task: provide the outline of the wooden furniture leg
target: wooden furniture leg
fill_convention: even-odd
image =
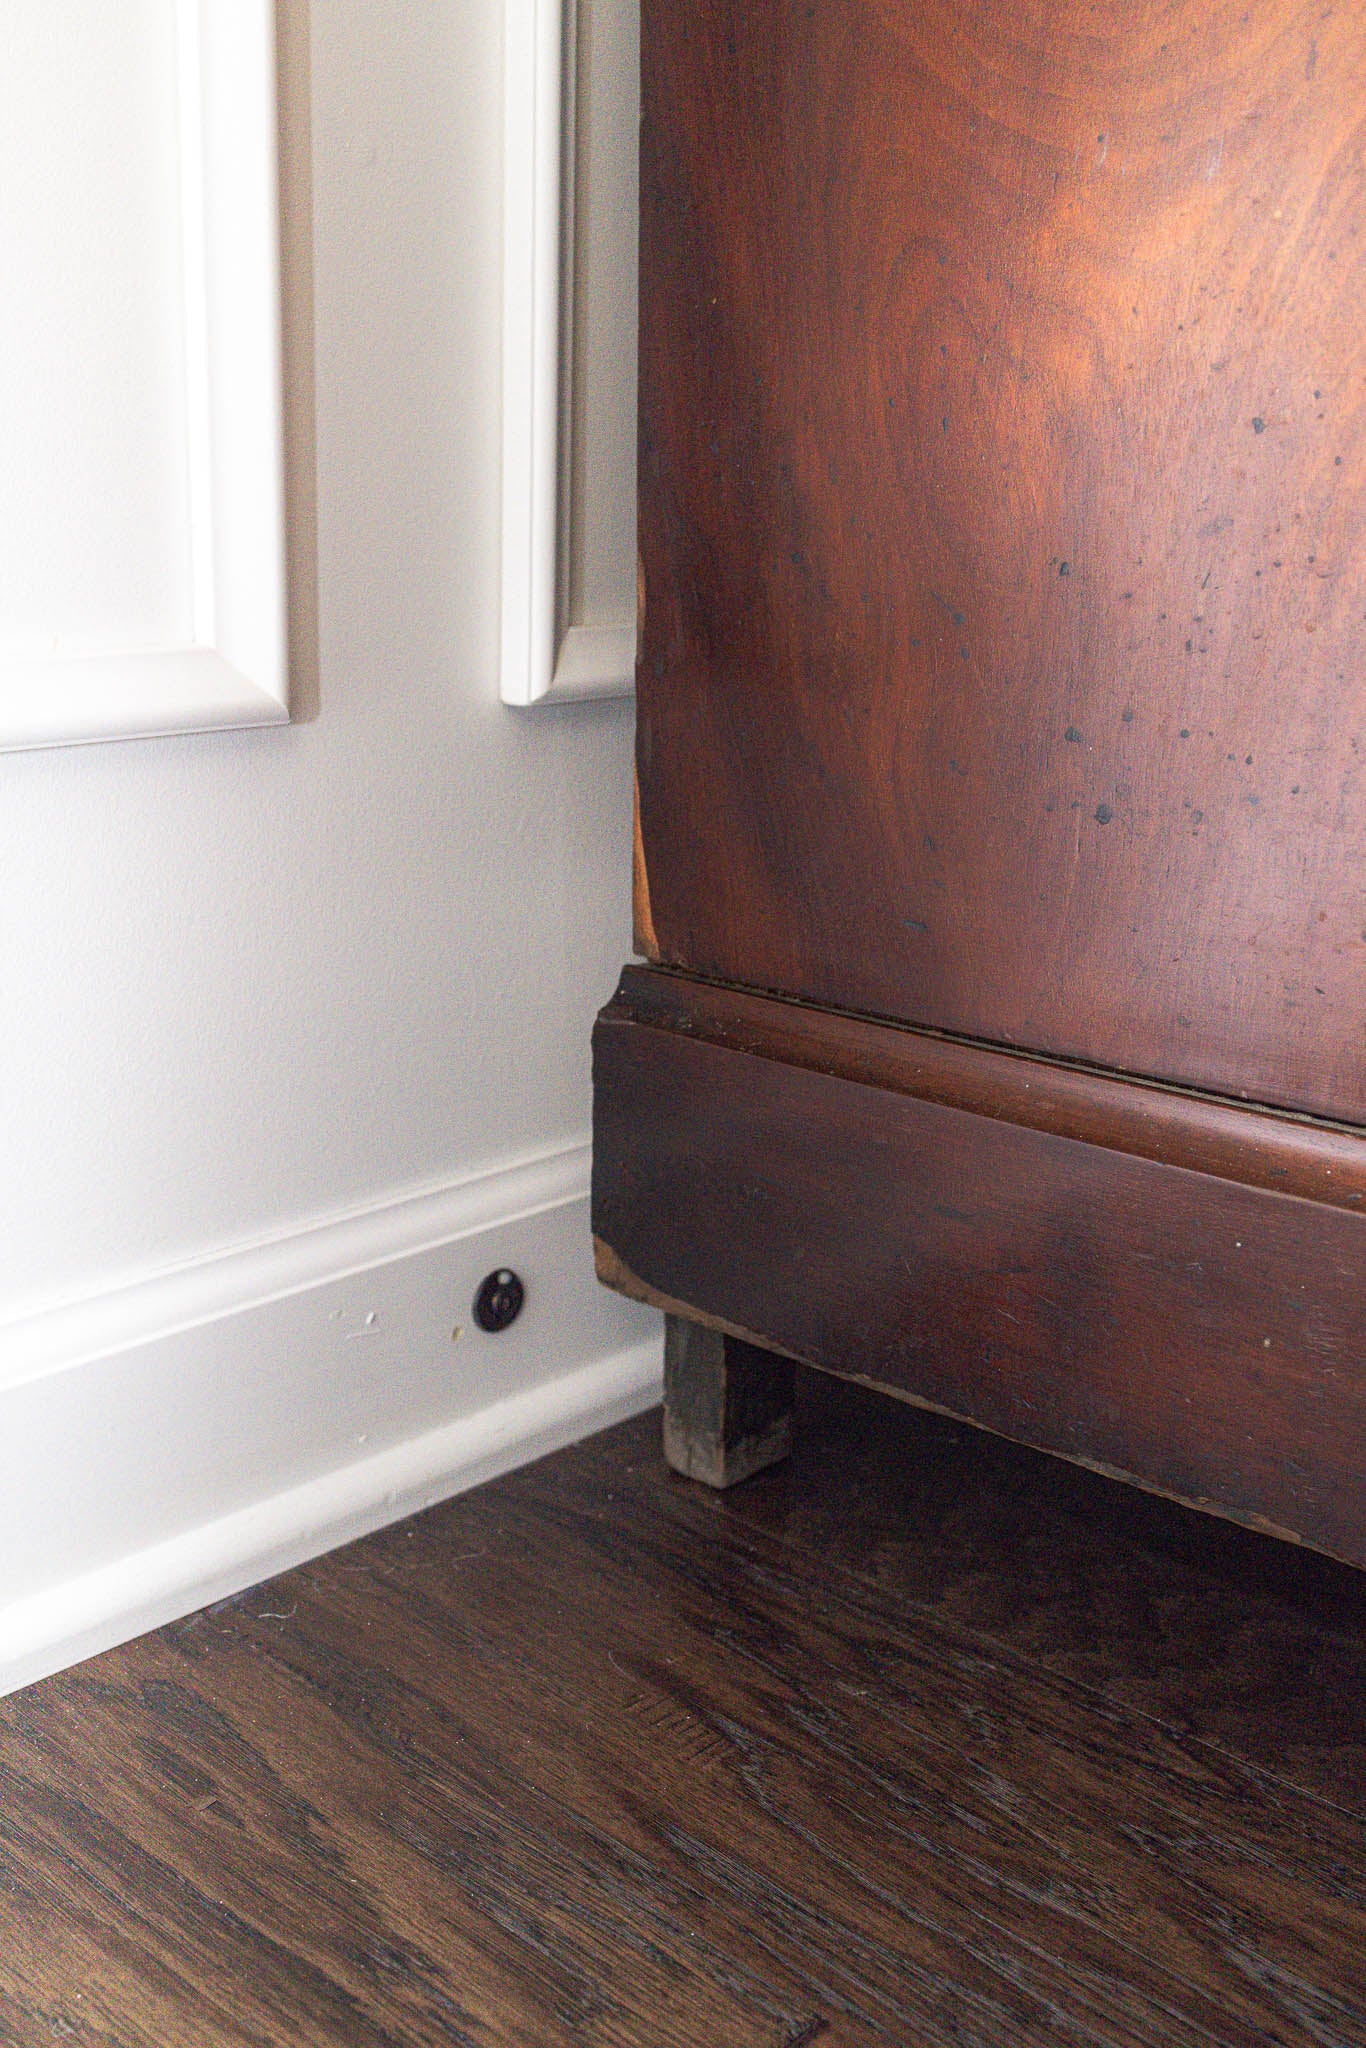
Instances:
[[[794,1367],[790,1361],[765,1349],[673,1314],[666,1315],[664,1445],[667,1464],[682,1474],[721,1490],[785,1458],[790,1450]]]

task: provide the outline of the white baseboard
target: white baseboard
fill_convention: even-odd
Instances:
[[[592,1153],[586,1140],[434,1187],[403,1191],[339,1215],[311,1220],[170,1268],[138,1276],[88,1297],[54,1304],[14,1320],[0,1322],[0,1390],[158,1341],[230,1314],[240,1313],[317,1285],[484,1232],[496,1232],[520,1218],[587,1197]]]
[[[652,1406],[659,1398],[659,1345],[650,1341],[367,1458],[0,1608],[0,1694],[4,1694],[196,1610]]]
[[[595,1284],[587,1216],[588,1147],[578,1146],[319,1222],[0,1327],[0,1693],[12,1690],[651,1405],[660,1396],[659,1318]],[[468,1314],[480,1278],[499,1265],[513,1265],[527,1282],[526,1308],[507,1332],[486,1336]]]

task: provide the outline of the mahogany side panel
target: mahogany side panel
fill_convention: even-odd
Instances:
[[[642,891],[653,957],[723,980],[1353,1121],[1366,1121],[1366,320],[1366,43],[1358,10],[1303,0],[1171,0],[1157,8],[1100,0],[646,0],[643,27],[641,541],[646,602],[638,681]]]
[[[602,1277],[664,1306],[829,1370],[868,1381],[1011,1436],[1366,1564],[1366,1218],[1343,1207],[971,1110],[829,1069],[825,1056],[801,1063],[636,1019],[619,1004],[602,1013],[595,1035],[594,1228]]]

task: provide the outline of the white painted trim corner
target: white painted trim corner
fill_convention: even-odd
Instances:
[[[629,695],[633,691],[636,650],[636,630],[633,624],[617,625],[573,625],[567,628],[559,643],[553,676],[544,697],[557,700]]]
[[[0,751],[288,722],[276,32],[274,0],[175,0],[180,132],[180,220],[185,346],[191,633],[184,645],[84,649],[0,658]]]
[[[511,706],[630,694],[634,687],[636,624],[632,618],[601,625],[573,624],[565,617],[562,595],[564,464],[560,429],[574,370],[562,344],[575,289],[568,183],[572,156],[572,124],[564,117],[572,102],[577,38],[575,0],[505,0],[504,131],[502,550],[500,696]]]

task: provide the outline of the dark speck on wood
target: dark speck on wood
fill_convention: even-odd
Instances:
[[[1266,423],[1263,417],[1257,416],[1252,419],[1251,423],[1254,433],[1259,435],[1265,431]]]
[[[1080,743],[1083,738],[1082,732],[1073,725],[1069,725],[1065,731],[1065,740],[1070,743]]]
[[[1103,825],[1111,821],[1114,815],[1111,805],[1101,801],[1097,806],[1094,815],[1097,822]]]

